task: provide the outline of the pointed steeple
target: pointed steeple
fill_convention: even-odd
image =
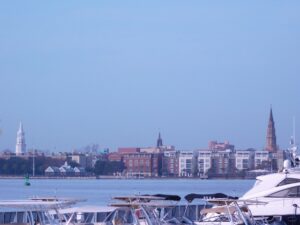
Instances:
[[[18,132],[20,133],[24,133],[23,129],[23,125],[21,121],[20,123]]]
[[[270,152],[276,152],[277,150],[276,138],[275,123],[273,117],[272,107],[271,106],[270,111],[268,125],[267,132],[266,143],[266,147],[265,149]]]
[[[157,141],[157,146],[158,148],[164,145],[163,144],[163,143],[160,132],[159,131],[159,135]]]
[[[25,132],[24,132],[22,123],[20,122],[19,128],[17,132],[16,147],[16,155],[21,155],[25,153],[26,153],[26,149],[25,136]]]
[[[272,121],[274,124],[273,114],[272,109],[272,105],[270,109],[269,121]]]

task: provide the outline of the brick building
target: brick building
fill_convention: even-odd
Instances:
[[[133,153],[123,154],[123,161],[126,168],[125,174],[130,177],[154,177],[161,176],[161,174],[162,154],[153,154],[139,152]]]

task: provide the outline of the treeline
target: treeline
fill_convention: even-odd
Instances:
[[[33,174],[33,159],[31,158],[12,157],[8,159],[0,159],[0,175],[15,175],[17,176],[29,174]],[[102,160],[98,160],[96,163],[94,168],[86,168],[86,172],[91,175],[91,174],[100,175],[112,175],[115,173],[121,173],[125,168],[123,162],[108,161]],[[35,157],[35,175],[40,176],[45,175],[45,171],[49,166],[56,167],[60,167],[64,164],[65,160],[60,159],[56,159],[49,157]],[[68,161],[68,163],[71,167],[80,166],[79,164],[73,161]]]
[[[12,157],[8,159],[0,159],[0,175],[17,175],[32,174],[33,172],[33,159],[31,158],[25,159],[27,158],[14,157]],[[63,160],[50,158],[51,157],[36,157],[35,160],[35,175],[44,175],[44,173],[45,169],[49,166],[56,166],[60,167],[64,162]]]
[[[124,164],[123,162],[115,161],[110,161],[98,160],[96,163],[94,168],[93,171],[95,175],[112,175],[115,173],[122,173],[125,168]]]

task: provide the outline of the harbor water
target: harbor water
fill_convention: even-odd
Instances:
[[[199,193],[204,194],[221,192],[228,195],[237,196],[241,196],[254,185],[254,180],[209,180],[187,179],[30,179],[31,186],[24,186],[24,180],[20,179],[0,179],[0,200],[14,200],[27,199],[31,197],[68,197],[86,199],[86,202],[80,204],[97,205],[106,205],[110,202],[112,197],[117,196],[125,196],[137,194],[172,194],[179,195],[182,197],[190,193]]]

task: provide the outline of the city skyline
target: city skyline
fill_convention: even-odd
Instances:
[[[261,149],[256,149],[259,150],[265,150],[271,152],[275,152],[278,150],[283,150],[288,149],[285,147],[280,149],[278,145],[276,143],[276,133],[275,128],[276,130],[275,122],[273,117],[272,106],[270,109],[267,129],[265,146]],[[17,130],[16,153],[17,155],[21,153],[26,153],[25,135],[22,122],[20,122],[18,132]],[[128,146],[118,146],[114,149],[109,150],[116,151],[120,148],[126,147],[133,148],[138,147],[136,148],[151,147],[170,146],[174,146],[175,148],[177,147],[171,144],[173,143],[168,143],[167,145],[163,145],[163,139],[161,133],[159,131],[158,136],[156,141],[156,145],[151,145],[145,146],[147,145],[141,146],[136,145]],[[199,146],[192,149],[210,149],[211,147],[210,146],[212,142],[219,143],[221,144],[228,143],[229,145],[229,140],[222,140],[210,139],[212,140],[208,140],[208,145],[206,146]],[[81,148],[85,148],[86,146],[95,145],[103,149],[108,148],[110,147],[107,147],[99,146],[99,143],[89,143],[85,146],[77,146],[76,148],[70,149],[63,149],[68,151],[77,150]],[[290,142],[293,141],[293,143],[296,139],[295,134],[291,136]],[[39,149],[42,150],[47,150],[56,152],[57,149]],[[246,147],[248,148],[240,149],[242,148],[238,148],[236,149],[243,150],[252,148],[254,147]],[[294,121],[294,126],[295,126],[295,119],[294,117],[293,123]],[[293,130],[295,133],[295,127],[294,127],[293,126]],[[31,150],[35,148],[33,147],[32,146]],[[187,149],[180,149],[183,150],[189,150]],[[35,147],[36,150],[39,147]],[[235,144],[233,143],[230,142],[230,144]],[[179,149],[177,148],[177,150],[181,150]],[[292,139],[293,136],[293,140]]]
[[[24,125],[27,149],[34,148],[56,150],[69,150],[92,143],[114,150],[121,146],[153,146],[160,131],[165,145],[171,144],[182,150],[206,147],[209,140],[229,141],[239,149],[251,148],[264,149],[270,105],[272,105],[276,127],[277,143],[281,149],[287,147],[293,131],[293,117],[299,118],[300,106],[297,102],[300,66],[298,62],[300,52],[299,35],[300,17],[299,13],[300,3],[296,1],[282,2],[261,1],[245,2],[228,1],[224,2],[209,2],[155,1],[142,3],[137,1],[97,2],[84,3],[79,1],[42,3],[29,1],[16,3],[3,1],[0,8],[0,92],[0,150],[8,148],[14,151],[16,134],[20,120]]]

